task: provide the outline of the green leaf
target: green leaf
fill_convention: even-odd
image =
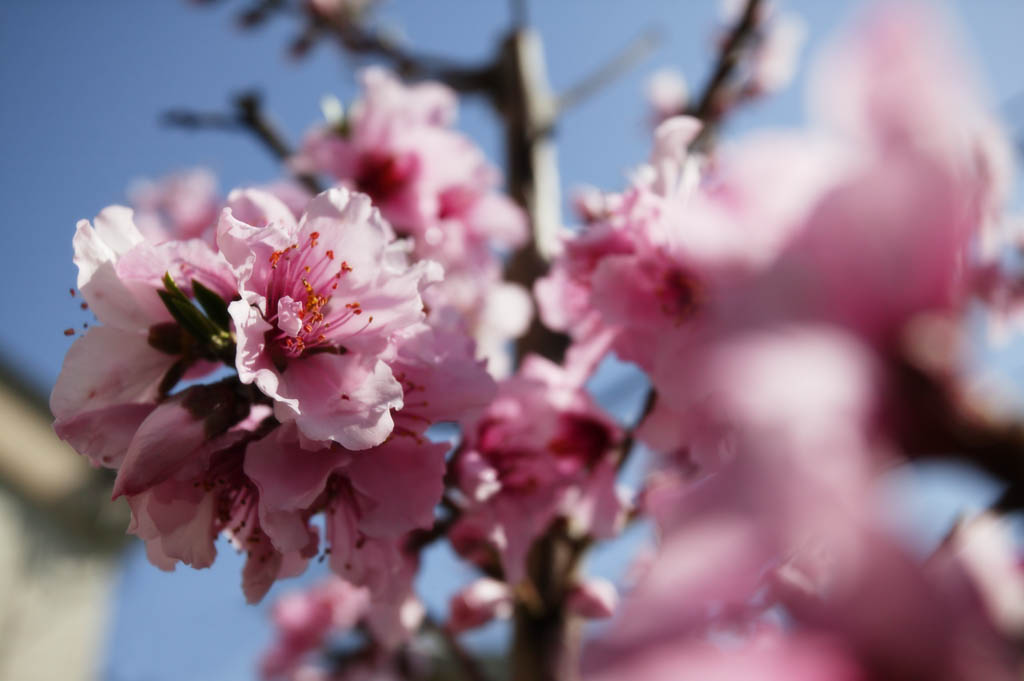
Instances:
[[[219,359],[233,364],[235,350],[234,341],[228,329],[226,321],[226,303],[211,291],[199,284],[197,297],[206,310],[218,319],[225,322],[223,327],[202,312],[179,288],[168,273],[163,278],[165,289],[156,291],[170,314],[186,332],[196,340],[210,359]]]
[[[166,272],[162,280],[167,291],[176,296],[188,300],[187,296],[182,292],[168,272]]]
[[[159,295],[172,316],[185,330],[202,343],[211,344],[215,336],[220,336],[220,330],[206,317],[186,298],[167,291],[157,291]]]
[[[196,280],[192,279],[192,287],[196,300],[206,313],[210,320],[222,330],[227,331],[230,327],[230,316],[228,310],[228,303],[219,295]]]

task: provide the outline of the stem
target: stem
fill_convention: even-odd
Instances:
[[[616,465],[617,470],[621,470],[624,466],[634,448],[636,438],[635,437],[636,430],[644,421],[654,408],[657,400],[657,393],[653,387],[650,387],[646,396],[643,408],[634,425],[627,431],[620,448],[620,455]]]
[[[372,55],[388,61],[394,69],[404,77],[422,80],[438,80],[459,92],[478,92],[487,90],[491,85],[491,71],[490,67],[467,66],[453,62],[441,57],[410,52],[392,40],[355,21],[349,21],[339,17],[316,16],[314,20],[314,26],[334,38],[342,49],[351,53]]]
[[[514,633],[512,652],[512,681],[576,681],[579,677],[579,658],[581,646],[581,623],[579,618],[569,613],[566,607],[566,600],[570,587],[576,580],[583,545],[568,538],[565,521],[555,523],[546,535],[533,545],[528,561],[528,585],[533,589],[530,598],[517,598],[513,617]]]
[[[198,112],[187,110],[172,110],[165,113],[162,118],[167,125],[194,130],[209,129],[235,131],[242,130],[251,134],[280,161],[286,161],[292,156],[292,152],[284,137],[277,129],[263,111],[261,98],[257,92],[247,92],[236,97],[234,101],[235,110],[234,114],[215,112]],[[323,191],[315,177],[304,174],[294,174],[295,179],[313,194],[317,194]]]
[[[249,92],[238,96],[235,101],[239,122],[253,134],[278,160],[285,161],[291,157],[292,153],[283,136],[270,121],[263,111],[261,98],[256,92]],[[314,177],[304,174],[296,174],[296,179],[312,193],[317,194],[323,190]]]
[[[530,30],[519,30],[510,34],[503,43],[498,64],[498,86],[492,94],[492,101],[504,124],[507,192],[526,210],[533,238],[512,256],[506,266],[505,280],[520,284],[530,292],[535,281],[548,271],[547,261],[556,247],[561,226],[559,174],[552,133],[557,111],[557,100],[549,85],[542,45],[538,34]],[[531,353],[536,353],[560,363],[568,346],[568,338],[545,327],[535,315],[528,332],[516,342],[516,361]]]
[[[728,99],[727,92],[735,71],[740,62],[746,47],[756,34],[761,22],[762,0],[747,0],[747,4],[741,17],[727,37],[720,52],[717,64],[696,105],[687,112],[705,123],[704,128],[691,144],[691,148],[700,150],[706,148],[714,137],[715,129],[722,118],[727,108]]]
[[[425,627],[433,630],[445,643],[461,671],[466,681],[490,681],[471,653],[465,649],[454,634],[446,627],[441,625],[432,617],[428,616],[424,623]]]

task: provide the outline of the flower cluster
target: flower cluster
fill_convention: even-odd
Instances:
[[[499,190],[501,176],[472,142],[451,127],[456,117],[455,93],[436,82],[406,86],[382,68],[367,68],[362,74],[364,98],[354,103],[346,114],[310,132],[293,164],[304,172],[326,173],[343,185],[367,194],[400,235],[411,238],[416,256],[436,260],[445,267],[446,281],[424,293],[432,312],[452,307],[465,317],[497,375],[507,374],[508,365],[503,348],[505,341],[521,334],[530,320],[531,306],[525,290],[501,280],[502,266],[497,252],[522,245],[528,235],[522,210]]]
[[[310,590],[285,596],[273,610],[278,634],[260,669],[270,679],[410,678],[414,634],[429,629],[462,660],[456,636],[496,619],[515,617],[514,679],[573,678],[576,619],[615,617],[581,655],[584,679],[730,679],[1003,681],[1019,677],[1024,626],[1024,574],[998,510],[1024,508],[1020,425],[999,420],[978,401],[963,351],[981,314],[1005,326],[1024,310],[1024,278],[1004,254],[1022,244],[1004,215],[1012,177],[1009,147],[940,21],[926,7],[891,2],[873,9],[817,63],[812,81],[812,126],[712,144],[727,108],[780,87],[791,77],[803,29],[790,17],[749,1],[728,15],[740,28],[726,36],[719,86],[686,103],[685,84],[663,75],[652,152],[620,192],[585,191],[575,201],[581,222],[529,291],[503,280],[504,255],[527,244],[526,217],[500,189],[501,176],[454,126],[455,92],[440,83],[405,84],[380,67],[362,72],[362,98],[309,133],[290,166],[307,180],[328,175],[336,186],[315,196],[285,184],[218,195],[211,177],[197,172],[136,190],[135,209],[113,206],[79,225],[74,242],[81,294],[100,322],[72,345],[51,400],[57,433],[96,465],[117,469],[114,497],[125,497],[153,564],[210,566],[221,533],[247,555],[242,588],[251,602],[319,555],[334,574]],[[919,459],[953,456],[979,464],[1008,484],[994,513],[961,519],[926,561],[893,532],[879,493],[886,471]],[[584,552],[640,519],[658,535],[652,560],[639,561],[620,605],[618,586],[585,571]],[[587,390],[596,369],[610,355],[639,367],[651,387],[642,416],[632,425],[619,424]],[[413,588],[425,546],[443,540],[476,574],[451,600],[446,616],[427,615]],[[309,2],[317,27],[368,49],[381,46],[359,32],[367,2]],[[620,472],[638,442],[650,450],[649,465],[634,494],[620,484]],[[455,443],[435,441],[440,422],[458,424]],[[534,301],[547,332],[525,335]],[[504,346],[517,337],[522,359],[514,366]],[[332,649],[339,633],[356,645]]]
[[[407,533],[433,525],[434,507],[441,497],[446,443],[431,443],[423,434],[433,422],[460,419],[468,409],[485,405],[495,387],[473,353],[473,343],[454,328],[427,323],[421,291],[443,276],[433,261],[410,262],[405,248],[365,195],[335,188],[311,199],[299,219],[274,195],[256,190],[233,191],[219,218],[214,246],[202,239],[154,241],[143,238],[128,208],[112,207],[77,228],[75,247],[81,294],[101,323],[72,345],[51,400],[58,434],[96,464],[118,469],[113,494],[126,497],[132,510],[132,531],[146,541],[150,561],[167,570],[180,562],[199,568],[213,563],[216,537],[223,533],[248,556],[242,584],[248,600],[259,601],[276,579],[300,573],[325,543],[334,569],[399,608],[407,596],[412,572],[402,557]],[[325,538],[310,520],[319,513],[326,516]]]
[[[994,592],[1017,604],[1021,573],[1004,534],[985,537],[989,569],[980,570],[979,550],[957,552],[969,522],[924,565],[880,523],[877,481],[881,472],[905,459],[971,445],[952,434],[966,423],[962,372],[956,354],[969,308],[997,287],[1007,291],[1016,281],[979,253],[978,244],[996,233],[1009,180],[1008,149],[934,15],[913,5],[886,5],[872,12],[819,63],[813,100],[820,124],[812,131],[765,134],[728,146],[708,160],[688,149],[702,123],[690,118],[671,118],[657,129],[653,157],[623,194],[586,198],[582,233],[567,239],[564,257],[536,289],[545,321],[569,332],[578,344],[608,348],[646,369],[658,400],[637,432],[660,456],[642,500],[662,536],[660,547],[610,635],[589,649],[587,678],[846,679],[1008,679],[1017,677],[1015,605],[994,603]]]

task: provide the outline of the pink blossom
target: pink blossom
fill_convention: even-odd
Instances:
[[[746,681],[754,678],[760,681],[868,681],[870,677],[865,674],[842,648],[826,638],[801,637],[781,640],[772,645],[751,646],[729,649],[703,642],[684,645],[669,643],[649,650],[641,657],[625,657],[602,666],[586,676],[587,681],[611,681],[615,679],[628,678],[638,681],[674,681],[685,677],[713,681]]]
[[[174,239],[183,240],[201,237],[212,242],[213,232],[222,204],[218,191],[216,178],[208,169],[197,168],[167,176],[156,181],[145,180],[136,184],[130,191],[130,198],[136,212],[135,219],[140,230],[147,239],[155,243]]]
[[[1006,635],[1019,640],[1024,632],[1024,567],[1021,560],[1021,554],[1012,534],[1008,521],[991,513],[985,513],[958,523],[947,550],[953,552],[977,585],[987,611],[992,619]]]
[[[687,150],[695,128],[683,118],[666,121],[656,132],[651,164],[636,174],[634,185],[592,216],[583,233],[567,242],[565,256],[535,288],[544,321],[584,344],[605,332],[613,333],[612,350],[648,370],[660,351],[682,363],[711,337],[760,324],[799,321],[839,323],[880,347],[894,343],[907,323],[919,314],[958,311],[980,285],[969,271],[972,245],[1001,204],[1008,178],[1007,148],[989,117],[976,105],[971,82],[951,55],[933,18],[921,9],[886,7],[869,16],[856,33],[820,67],[826,125],[814,133],[763,135],[722,151],[704,165]],[[884,54],[885,67],[864,68]],[[853,84],[834,97],[835,83]],[[956,107],[943,104],[950,96],[957,99]],[[951,73],[959,87],[945,85]],[[904,264],[912,259],[916,266],[908,273]]]
[[[786,608],[786,625],[767,650],[800,651],[817,659],[840,678],[1013,679],[1013,654],[987,621],[967,580],[955,568],[931,569],[919,564],[871,525],[867,518],[829,491],[836,489],[798,462],[742,456],[683,496],[658,558],[629,601],[608,639],[595,645],[588,655],[590,667],[612,678],[626,670],[645,679],[667,678],[668,670],[704,669],[709,678],[741,678],[750,661],[765,653],[760,633],[777,605]],[[802,655],[781,655],[776,673],[800,674]],[[818,671],[807,678],[834,678]]]
[[[304,591],[287,594],[274,604],[272,615],[277,631],[277,639],[261,660],[261,673],[264,678],[277,678],[295,669],[308,654],[321,648],[326,642],[327,636],[333,632],[341,632],[351,629],[364,617],[370,606],[370,595],[366,589],[354,586],[338,578],[332,578]]]
[[[580,378],[540,357],[528,357],[515,375],[499,385],[498,395],[482,415],[465,424],[466,440],[456,462],[458,484],[470,501],[452,533],[463,539],[455,543],[475,553],[480,542],[489,543],[500,554],[508,582],[514,584],[522,578],[527,549],[557,516],[568,517],[580,506],[603,511],[581,514],[580,532],[608,536],[616,531],[615,519],[623,507],[614,487],[614,475],[601,474],[607,465],[614,468],[613,449],[619,437],[619,430],[582,388]]]
[[[619,356],[649,369],[657,347],[765,316],[766,310],[751,311],[746,304],[752,280],[771,267],[807,210],[807,203],[833,182],[840,167],[830,145],[798,135],[765,135],[724,151],[713,168],[703,171],[704,177],[696,186],[690,176],[699,172],[699,163],[686,148],[700,126],[686,117],[667,120],[656,132],[656,147],[649,166],[637,175],[637,182],[623,194],[608,197],[583,232],[565,243],[565,255],[535,287],[542,319],[553,328],[567,331],[580,343],[606,332],[613,334],[611,346]],[[789,160],[782,170],[777,167],[781,154]]]
[[[314,131],[307,139],[296,162],[301,168],[328,173],[342,182],[370,196],[385,216],[401,233],[413,235],[419,254],[439,259],[443,264],[453,264],[473,254],[484,254],[489,241],[511,246],[525,239],[525,221],[521,211],[497,191],[501,174],[485,161],[479,150],[467,139],[449,128],[455,119],[455,94],[438,82],[405,86],[383,69],[373,68],[363,71],[364,99],[353,106],[342,132],[326,129]]]
[[[283,552],[300,547],[310,531],[305,518],[321,509],[327,517],[325,539],[330,548],[330,566],[335,573],[356,584],[369,587],[377,598],[390,598],[398,608],[411,577],[402,546],[407,534],[417,528],[429,528],[434,522],[433,508],[441,498],[446,444],[434,444],[413,433],[396,433],[382,445],[354,453],[337,445],[314,452],[303,448],[294,426],[287,426],[248,447],[244,470],[260,489],[259,518],[275,546]]]
[[[449,608],[448,628],[457,633],[481,626],[496,618],[506,619],[512,615],[513,595],[507,584],[490,578],[480,578],[465,587],[452,597]]]
[[[850,678],[1011,679],[1013,654],[990,622],[964,570],[950,561],[921,566],[877,526],[870,512],[871,473],[889,453],[879,440],[873,407],[879,396],[873,361],[865,345],[828,328],[764,331],[719,342],[678,385],[677,393],[698,396],[677,406],[694,428],[679,441],[704,444],[711,464],[649,496],[646,504],[659,523],[664,539],[658,556],[626,605],[608,640],[595,646],[591,659],[594,670],[634,669],[658,680],[669,670],[713,662],[704,673],[730,678],[745,668],[777,606],[787,613],[780,645],[835,663]],[[706,641],[737,639],[741,645],[706,648]],[[799,657],[778,662],[800,669]]]
[[[438,82],[405,86],[384,69],[373,68],[363,71],[364,99],[357,101],[339,127],[317,129],[308,136],[295,163],[308,172],[327,172],[344,185],[367,194],[400,235],[412,238],[414,256],[438,261],[446,268],[446,279],[425,294],[431,311],[452,307],[465,317],[470,329],[488,357],[498,358],[497,349],[529,324],[529,312],[520,295],[503,325],[489,326],[494,302],[508,300],[514,289],[501,281],[502,264],[496,252],[519,246],[527,236],[526,219],[521,209],[499,190],[502,177],[472,142],[451,128],[455,117],[455,94]],[[497,374],[507,373],[495,358]]]
[[[254,408],[251,415],[221,434],[214,431],[208,440],[202,431],[210,429],[211,417],[199,418],[200,409],[212,403],[214,416],[224,408],[207,394],[195,405],[188,405],[188,395],[183,402],[163,405],[139,428],[117,480],[114,492],[126,494],[132,511],[131,531],[146,542],[148,559],[161,569],[172,570],[178,560],[195,568],[209,567],[216,555],[215,540],[223,531],[239,551],[246,551],[248,558],[243,573],[243,590],[248,601],[258,603],[277,579],[296,575],[304,571],[308,559],[316,554],[319,542],[318,532],[297,518],[294,523],[303,527],[303,535],[285,550],[278,550],[271,542],[258,516],[259,490],[244,469],[247,445],[259,436],[269,409]],[[200,386],[189,390],[205,393],[219,389]],[[190,423],[203,426],[194,431]]]
[[[591,578],[575,586],[569,593],[567,608],[572,612],[585,618],[608,618],[614,613],[618,603],[618,595],[614,584],[607,580],[598,578]]]
[[[740,437],[758,439],[760,452],[773,451],[777,456],[817,458],[824,449],[836,454],[820,466],[820,472],[838,480],[856,480],[865,473],[858,454],[868,450],[880,410],[880,376],[874,356],[852,336],[824,325],[778,327],[711,340],[687,361],[679,362],[668,349],[651,375],[660,397],[651,416],[643,423],[638,435],[657,449],[666,453],[685,447],[691,460],[711,469],[731,457]]]
[[[394,356],[388,359],[394,375],[403,388],[404,406],[396,415],[397,423],[406,430],[420,433],[433,423],[471,418],[488,404],[496,392],[496,386],[487,371],[486,360],[476,360],[476,345],[455,319],[438,319],[436,315],[434,325],[418,324],[395,336]]]
[[[673,69],[665,68],[657,71],[648,78],[646,86],[646,94],[648,103],[651,108],[655,122],[659,123],[670,117],[678,115],[684,112],[688,104],[689,93],[686,81],[681,73]]]
[[[78,287],[85,302],[103,326],[93,327],[72,345],[50,399],[56,432],[97,465],[117,467],[135,430],[153,409],[163,380],[173,366],[184,361],[182,348],[169,348],[161,339],[180,337],[180,333],[157,294],[164,274],[170,274],[183,289],[190,292],[193,279],[227,296],[234,286],[232,274],[209,248],[201,241],[171,242],[155,246],[145,241],[133,222],[131,209],[113,205],[100,213],[92,225],[85,221],[79,222],[74,240],[75,262],[79,268]],[[193,377],[212,369],[212,364],[194,357],[186,367]]]
[[[403,407],[403,388],[381,357],[389,348],[394,334],[423,321],[421,286],[441,276],[437,266],[427,261],[410,267],[392,242],[390,228],[371,206],[368,197],[335,188],[313,199],[299,223],[280,217],[264,227],[254,227],[237,220],[230,209],[223,214],[217,242],[237,276],[242,299],[229,305],[238,341],[237,370],[243,383],[252,383],[275,401],[275,413],[280,421],[295,421],[306,438],[315,441],[336,441],[353,450],[381,444],[393,428],[391,410]]]

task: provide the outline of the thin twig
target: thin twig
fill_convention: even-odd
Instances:
[[[332,36],[346,50],[352,53],[371,55],[387,60],[396,72],[407,78],[437,80],[460,92],[480,92],[490,90],[493,70],[490,66],[466,66],[441,57],[411,52],[400,46],[393,40],[357,22],[348,21],[341,17],[318,16],[314,16],[314,26]]]
[[[432,616],[428,615],[424,621],[424,627],[437,633],[445,643],[455,660],[458,664],[466,681],[491,681],[472,654],[463,647],[451,630],[441,624]]]
[[[636,437],[635,438],[636,431],[642,424],[648,415],[652,412],[657,400],[657,393],[652,386],[646,395],[644,405],[639,416],[633,426],[627,431],[620,447],[620,452],[618,460],[616,464],[616,469],[620,471],[624,466],[634,448]]]
[[[252,133],[281,161],[287,161],[293,154],[284,138],[263,112],[261,97],[255,92],[249,92],[239,95],[235,100],[235,104],[241,123]],[[315,178],[306,174],[295,174],[296,179],[315,195],[323,190]]]
[[[457,521],[461,515],[462,509],[446,492],[439,503],[448,511],[447,515],[438,518],[430,529],[421,531],[414,534],[408,539],[408,546],[411,551],[418,551],[446,536]]]
[[[292,155],[292,151],[282,135],[264,113],[260,96],[255,92],[246,92],[237,96],[234,101],[235,113],[231,114],[216,112],[198,112],[187,110],[172,110],[165,113],[162,118],[165,123],[172,126],[194,130],[211,129],[248,132],[253,136],[280,161],[287,161]],[[323,190],[317,180],[311,175],[297,173],[294,178],[312,193],[317,194]]]
[[[169,110],[161,116],[162,122],[170,126],[188,129],[208,129],[239,130],[241,126],[236,116],[215,112],[197,112],[189,110]]]
[[[656,27],[650,27],[632,41],[623,50],[582,80],[558,96],[557,105],[558,112],[562,112],[579,104],[627,72],[651,54],[664,41],[664,34]]]
[[[756,34],[762,19],[762,0],[747,0],[747,4],[741,17],[723,43],[716,66],[696,105],[687,110],[689,114],[702,120],[705,125],[701,132],[690,147],[699,149],[706,145],[714,134],[714,130],[724,111],[725,94],[748,43]]]

